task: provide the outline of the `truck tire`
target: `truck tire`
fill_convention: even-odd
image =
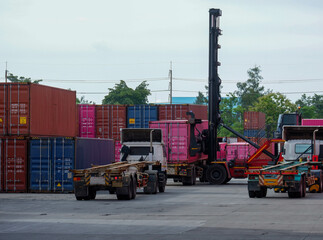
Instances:
[[[158,176],[164,180],[161,182],[159,182],[158,189],[160,193],[166,192],[165,191],[165,190],[167,179],[166,174],[162,172],[158,173]]]
[[[136,197],[137,185],[137,181],[136,177],[133,177],[131,181],[132,181],[132,198],[130,199],[135,199]]]
[[[214,165],[209,166],[207,170],[207,180],[208,180],[210,184],[223,184],[227,178],[227,176],[228,178],[226,169],[223,165],[217,164],[212,164]]]
[[[131,178],[128,186],[120,187],[122,188],[117,188],[116,191],[117,199],[120,200],[130,200],[132,199],[133,187],[133,183],[132,178]]]
[[[89,192],[89,196],[90,200],[94,200],[96,197],[96,190],[94,190],[90,189]]]
[[[319,193],[322,193],[323,189],[323,181],[322,176],[323,178],[322,172],[321,172],[319,180]]]
[[[303,182],[302,192],[301,195],[302,193],[301,197],[306,197],[306,192],[307,188],[306,183],[306,176],[304,176],[306,175],[302,176]]]
[[[256,196],[255,191],[250,191],[249,189],[248,193],[249,191],[249,198],[255,198]]]
[[[144,193],[149,194],[156,194],[158,189],[158,174],[156,170],[145,171],[149,174],[148,182],[146,187],[144,187]]]
[[[193,180],[192,176],[188,177],[182,177],[182,182],[183,186],[189,186],[193,185]]]
[[[76,197],[76,199],[79,201],[84,199],[81,197]]]
[[[289,198],[300,198],[304,196],[305,196],[304,193],[305,190],[306,192],[306,189],[304,190],[304,177],[302,175],[301,180],[299,184],[299,188],[297,192],[290,192],[289,190],[288,194]]]

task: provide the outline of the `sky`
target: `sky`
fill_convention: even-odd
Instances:
[[[247,70],[255,66],[260,66],[263,79],[262,84],[267,88],[285,94],[290,100],[295,101],[304,93],[310,96],[314,94],[323,94],[323,1],[319,0],[165,0],[94,0],[90,1],[80,0],[0,0],[0,74],[0,81],[4,82],[6,65],[9,73],[34,79],[43,79],[43,84],[77,91],[77,96],[101,104],[103,97],[121,80],[125,80],[129,87],[134,88],[146,79],[152,93],[149,97],[149,103],[164,103],[168,101],[169,89],[169,71],[172,64],[173,78],[173,97],[195,97],[199,91],[205,92],[208,76],[208,27],[209,8],[218,8],[222,10],[220,25],[223,34],[218,41],[221,46],[219,53],[219,75],[222,80],[222,95],[236,90],[236,83],[248,80]]]

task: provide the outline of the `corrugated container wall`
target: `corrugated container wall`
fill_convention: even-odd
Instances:
[[[120,152],[122,145],[120,142],[121,141],[115,141],[115,162],[120,162]]]
[[[266,137],[266,131],[264,130],[260,130],[251,129],[247,130],[244,130],[244,136],[247,137],[260,138],[262,138]]]
[[[0,155],[1,159],[0,175],[1,189],[2,192],[27,192],[27,178],[28,170],[27,163],[28,159],[27,152],[27,140],[22,139],[8,138],[0,139],[1,149]]]
[[[195,118],[197,119],[208,120],[207,107],[206,105],[200,105],[180,104],[170,104],[168,105],[160,105],[159,108],[159,120],[187,120],[191,117],[187,115],[186,116],[186,112],[192,112],[195,114]]]
[[[128,106],[127,109],[127,127],[130,128],[149,128],[149,121],[157,121],[158,119],[158,107],[154,105],[135,105],[133,106]]]
[[[302,119],[302,125],[307,126],[323,126],[323,119]]]
[[[161,129],[163,134],[163,140],[165,144],[167,161],[169,163],[189,163],[204,159],[207,159],[207,156],[201,153],[196,154],[195,156],[191,156],[189,151],[190,147],[190,124],[185,120],[178,120],[176,121],[162,121],[150,122],[150,128],[154,128]],[[203,129],[207,129],[208,125],[208,121],[204,121],[200,124],[196,124],[195,133],[193,134],[198,135]]]
[[[122,128],[126,128],[126,106],[124,105],[96,105],[96,137],[99,138],[104,138],[113,139],[117,141],[120,141],[120,131]]]
[[[75,169],[84,169],[89,168],[93,165],[105,165],[114,162],[115,157],[115,153],[114,140],[110,139],[101,139],[81,138],[76,138],[75,143]]]
[[[73,182],[72,173],[68,170],[74,169],[75,155],[75,144],[74,139],[68,138],[36,138],[30,140],[29,149],[29,168],[30,172],[29,189],[32,192],[68,192],[73,191]]]
[[[95,105],[81,104],[79,104],[78,107],[79,133],[79,137],[90,138],[95,138],[96,136],[95,117]]]
[[[37,84],[9,83],[0,83],[0,109],[1,135],[17,136],[64,136],[73,137],[77,135],[76,102],[76,92],[67,90],[50,87]]]
[[[244,112],[244,129],[249,130],[259,129],[263,129],[265,127],[266,121],[266,117],[264,113],[260,112]]]

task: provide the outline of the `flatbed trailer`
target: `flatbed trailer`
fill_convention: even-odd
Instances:
[[[159,192],[165,192],[165,174],[161,173],[161,163],[157,161],[152,162],[150,161],[130,161],[132,162],[125,161],[101,166],[94,166],[90,168],[78,170],[71,170],[74,174],[74,191],[77,200],[90,200],[95,199],[97,190],[108,190],[112,194],[116,194],[118,200],[128,200],[135,199],[137,188],[143,188],[145,193],[156,194],[159,189]]]
[[[266,197],[267,189],[273,189],[277,192],[288,192],[288,196],[291,198],[298,198],[305,197],[307,188],[309,188],[309,192],[316,192],[321,193],[323,188],[322,171],[320,170],[313,170],[312,167],[321,163],[317,162],[317,163],[306,161],[307,162],[297,161],[293,161],[291,162],[287,162],[281,163],[277,165],[271,166],[267,166],[259,170],[253,170],[249,169],[247,172],[248,176],[248,187],[249,197],[251,198],[258,197],[256,198]]]

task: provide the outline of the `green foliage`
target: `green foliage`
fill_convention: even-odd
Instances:
[[[36,80],[31,80],[31,78],[26,78],[21,76],[21,77],[16,76],[11,73],[9,73],[9,75],[7,77],[8,80],[12,82],[25,83],[33,83],[38,84],[42,81],[43,81],[42,79]]]
[[[203,93],[199,91],[195,101],[194,100],[194,104],[199,104],[204,105],[208,104],[208,100],[204,95]]]
[[[144,81],[134,89],[128,87],[125,81],[121,80],[119,84],[116,84],[114,88],[109,88],[109,94],[105,96],[103,100],[102,99],[102,104],[147,104],[148,102],[148,97],[151,93],[149,89],[147,88],[148,84]]]
[[[249,79],[245,82],[238,82],[237,85],[238,90],[234,92],[240,99],[241,105],[245,110],[247,110],[254,105],[257,101],[257,99],[265,94],[264,87],[259,85],[261,84],[260,83],[263,78],[260,74],[261,70],[259,66],[255,66],[255,67],[248,70],[247,72]]]
[[[272,133],[277,125],[277,121],[279,116],[279,114],[286,113],[295,112],[297,108],[295,104],[294,104],[282,94],[280,93],[269,93],[259,98],[255,105],[249,110],[254,111],[262,112],[266,114],[266,124],[270,127],[267,129],[268,133]]]
[[[315,94],[311,97],[310,96],[306,96],[304,93],[300,99],[296,101],[296,104],[300,106],[301,108],[302,117],[305,118],[323,118],[323,95],[319,95]]]
[[[81,96],[81,98],[76,98],[76,103],[79,104],[96,104],[93,102],[85,99],[85,96]]]

